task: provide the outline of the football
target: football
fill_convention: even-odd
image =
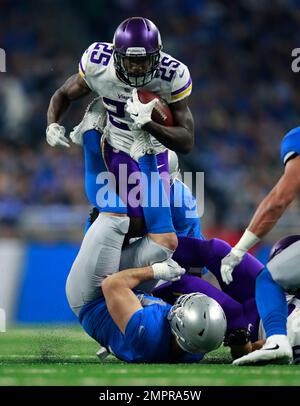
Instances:
[[[173,118],[172,112],[167,103],[158,95],[154,93],[148,91],[142,90],[138,90],[138,96],[140,101],[145,104],[156,98],[160,101],[157,103],[152,112],[152,116],[151,117],[153,121],[161,125],[166,126],[173,126],[174,121]]]

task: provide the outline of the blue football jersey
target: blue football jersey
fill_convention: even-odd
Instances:
[[[300,155],[300,127],[296,127],[287,133],[283,139],[281,145],[281,159],[284,165],[286,164],[288,160],[298,155]]]
[[[199,216],[197,210],[196,200],[188,187],[182,182],[178,179],[175,178],[174,182],[170,190],[170,202],[172,218],[173,224],[175,229],[178,236],[185,236],[197,238],[204,239],[203,235],[201,233],[201,224]],[[190,215],[187,217],[186,215],[187,211]]]
[[[172,335],[169,322],[167,318],[171,306],[160,299],[147,295],[138,295],[141,301],[143,308],[135,312],[127,324],[125,333],[123,335],[112,319],[107,309],[104,298],[97,299],[85,305],[81,310],[79,316],[79,320],[86,332],[101,345],[107,348],[109,352],[113,354],[120,359],[130,363],[132,362],[137,363],[141,362],[160,363],[172,362],[171,346],[171,342]],[[203,358],[202,354],[194,354],[183,353],[182,358],[176,362],[197,362]]]

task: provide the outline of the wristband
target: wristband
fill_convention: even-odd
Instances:
[[[168,269],[168,265],[164,262],[160,263],[154,263],[152,266],[153,273],[154,277],[155,280],[163,279],[164,275],[165,277],[166,272]]]
[[[254,233],[247,229],[246,229],[244,233],[238,243],[236,244],[234,248],[238,250],[246,252],[247,251],[250,249],[260,241],[260,238],[255,235]]]

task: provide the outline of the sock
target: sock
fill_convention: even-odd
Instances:
[[[141,187],[143,191],[143,196],[142,205],[147,229],[149,233],[154,233],[158,234],[163,233],[175,232],[172,220],[170,205],[168,197],[161,178],[157,168],[157,161],[156,156],[151,154],[152,155],[145,155],[139,159],[139,166],[141,171],[147,179],[147,185],[143,184],[143,176],[141,179]],[[155,201],[154,205],[151,204]]]
[[[85,161],[85,188],[87,196],[91,204],[96,207],[102,212],[111,212],[121,214],[127,214],[127,208],[117,193],[113,185],[109,188],[106,183],[105,185],[97,184],[97,178],[100,172],[107,172],[107,170],[102,155],[100,142],[101,134],[98,130],[87,130],[83,136],[83,145]],[[101,196],[103,200],[103,205],[99,204],[101,200],[99,193],[104,186],[106,191]],[[89,228],[87,223],[85,231]],[[110,198],[107,200],[108,194]]]
[[[266,337],[277,334],[287,334],[287,324],[288,308],[284,291],[273,279],[267,268],[265,268],[258,276],[256,280],[256,301],[259,313],[266,333]]]

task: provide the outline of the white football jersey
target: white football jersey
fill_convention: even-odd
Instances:
[[[287,322],[287,335],[290,343],[293,348],[298,346],[298,352],[300,347],[300,300],[293,295],[286,294],[287,303],[294,306],[293,310],[288,317]],[[266,339],[266,335],[261,320],[260,322],[258,336],[258,340]]]
[[[134,139],[129,127],[133,122],[129,115],[125,110],[126,102],[131,96],[133,88],[125,84],[117,77],[114,65],[112,43],[96,42],[91,45],[84,53],[79,64],[79,72],[91,90],[95,92],[101,97],[108,114],[107,126],[105,136],[108,143],[114,148],[129,153],[129,151]],[[183,64],[166,53],[161,52],[159,73],[151,82],[143,87],[144,90],[150,91],[158,95],[165,100],[168,104],[176,102],[185,98],[191,94],[192,88],[192,82],[188,68]],[[151,139],[155,148],[163,152],[166,148],[153,137]]]

